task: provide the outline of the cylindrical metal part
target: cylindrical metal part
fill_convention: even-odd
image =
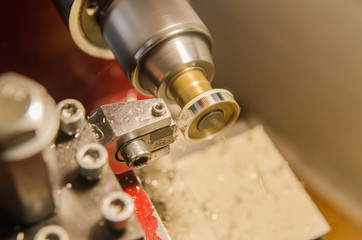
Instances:
[[[52,213],[55,206],[53,199],[53,190],[56,190],[57,181],[56,160],[56,154],[51,146],[59,128],[59,117],[54,100],[49,96],[45,89],[39,84],[21,75],[13,73],[8,73],[0,76],[0,191],[5,194],[0,194],[0,206],[3,211],[20,223],[32,223]]]
[[[135,139],[121,148],[121,154],[123,157],[128,167],[135,168],[139,168],[147,164],[147,162],[151,159],[152,155],[150,151],[148,150],[147,146],[144,141],[139,139]]]
[[[120,1],[115,1],[108,8],[102,18],[101,22],[104,38],[106,42],[115,55],[117,60],[128,77],[137,90],[144,94],[153,95],[164,98],[167,90],[165,86],[162,92],[158,92],[161,84],[165,84],[181,71],[189,67],[200,67],[211,80],[213,76],[213,65],[210,53],[213,44],[212,39],[207,29],[187,1],[173,0],[150,0],[146,1],[138,0],[122,0]]]
[[[59,226],[55,225],[49,225],[41,228],[38,231],[34,237],[34,240],[69,240],[69,236],[65,229]]]
[[[185,138],[192,142],[198,142],[211,139],[230,128],[237,119],[240,112],[240,109],[238,105],[235,101],[232,94],[228,91],[223,89],[214,89],[205,92],[195,97],[184,106],[180,113],[178,121],[178,127],[183,131]]]
[[[74,99],[65,99],[58,103],[58,109],[60,117],[60,130],[61,130],[68,135],[72,136],[73,135],[80,131],[80,130],[83,126],[85,122],[85,110],[82,104],[78,100]]]
[[[101,145],[97,143],[88,143],[79,149],[76,154],[76,160],[79,166],[80,174],[89,181],[93,181],[101,179],[103,171],[107,165],[108,158],[108,154],[106,148]]]
[[[169,102],[175,101],[171,93],[170,95],[170,86],[173,80],[183,73],[193,69],[200,71],[206,77],[205,79],[210,82],[213,78],[214,74],[214,67],[209,47],[205,39],[195,34],[190,33],[174,37],[160,44],[152,49],[145,57],[143,62],[140,66],[138,71],[137,67],[135,73],[138,74],[138,82],[133,82],[133,84],[140,84],[137,88],[162,98]]]
[[[163,115],[167,112],[167,110],[166,106],[162,103],[157,103],[152,106],[152,110],[151,111],[153,116],[158,117],[159,117]]]
[[[212,88],[209,82],[201,71],[197,70],[190,70],[181,75],[174,80],[170,86],[170,90],[171,94],[177,103],[182,107],[183,107],[190,101],[197,96],[207,91],[212,90]]]
[[[193,100],[199,95],[212,91],[210,83],[214,75],[214,66],[211,54],[213,46],[213,41],[206,27],[186,0],[114,0],[113,2],[107,1],[97,2],[98,12],[98,19],[96,23],[100,25],[105,42],[112,51],[118,62],[134,87],[144,95],[159,97],[170,103],[175,101],[183,108],[188,105],[186,111],[200,100]],[[209,104],[207,108],[198,109],[197,118],[192,118],[202,122],[187,121],[190,125],[195,124],[199,131],[194,131],[195,134],[186,134],[187,139],[200,141],[214,137],[225,128],[230,127],[238,115],[240,110],[235,101],[230,93],[220,92],[220,95],[228,95],[228,103],[224,102],[223,106],[230,105],[222,109],[214,109]],[[79,9],[73,21],[78,23],[85,32],[79,37],[89,39],[97,39],[93,36],[97,31],[88,31],[94,27],[94,11],[86,11],[91,5],[91,0],[84,0],[83,4],[78,4],[78,0],[74,0],[74,9]],[[86,41],[82,46],[88,45]],[[91,21],[87,18],[91,15]],[[72,33],[73,39],[77,40]],[[231,110],[231,113],[224,112]]]
[[[102,200],[101,207],[101,212],[104,218],[110,225],[113,230],[118,231],[123,231],[126,227],[127,221],[132,215],[134,211],[134,204],[131,197],[127,194],[123,192],[119,191],[120,192],[113,192],[109,194]]]

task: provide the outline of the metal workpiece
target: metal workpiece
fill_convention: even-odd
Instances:
[[[0,76],[0,191],[4,193],[0,195],[0,206],[2,211],[19,223],[32,223],[41,219],[51,214],[55,206],[53,198],[53,191],[56,190],[57,183],[56,162],[56,155],[51,146],[59,128],[59,117],[54,100],[49,96],[45,88],[31,79],[16,73],[7,73]]]
[[[140,0],[124,0],[122,1],[114,1],[105,11],[101,18],[101,22],[104,39],[114,53],[117,60],[135,88],[144,95],[160,97],[168,103],[176,102],[183,109],[179,117],[180,126],[188,140],[196,142],[211,139],[230,127],[235,121],[239,114],[239,107],[233,98],[232,94],[224,90],[213,90],[210,84],[214,76],[214,65],[211,54],[213,46],[213,41],[207,29],[187,1],[171,0],[153,0],[145,2]]]
[[[69,236],[65,229],[59,226],[55,225],[49,225],[41,228],[36,234],[34,238],[34,240],[69,240]]]
[[[104,38],[122,68],[136,89],[142,93],[148,95],[152,95],[163,98],[164,94],[159,94],[158,89],[163,81],[167,82],[175,74],[185,68],[186,65],[199,67],[203,66],[198,62],[206,62],[206,65],[213,65],[210,55],[213,45],[213,41],[207,29],[203,23],[187,1],[171,0],[151,0],[147,1],[137,0],[123,0],[121,1],[115,1],[106,9],[104,14],[101,18],[101,26]]]
[[[192,142],[199,142],[211,139],[222,133],[231,127],[237,119],[241,110],[235,101],[232,94],[228,91],[223,89],[214,89],[205,92],[197,96],[185,105],[181,111],[177,122],[178,126],[184,134],[186,139]]]
[[[132,198],[127,194],[121,191],[113,192],[106,195],[102,201],[101,206],[101,212],[103,217],[114,231],[124,231],[127,225],[127,221],[130,219],[133,214],[134,210],[134,204]]]
[[[104,146],[97,143],[88,143],[79,149],[78,148],[76,155],[76,160],[79,166],[80,173],[83,177],[89,181],[93,181],[101,179],[102,175],[104,171],[105,167],[107,167],[108,159],[108,155],[107,151]]]
[[[191,107],[197,103],[196,97],[201,94],[207,95],[212,89],[210,83],[214,76],[214,65],[211,54],[213,47],[213,40],[206,27],[186,0],[124,0],[106,1],[74,0],[69,16],[69,25],[73,38],[81,48],[92,55],[98,55],[89,50],[89,43],[94,47],[103,51],[108,45],[126,75],[136,90],[145,95],[158,97],[163,99],[168,103],[177,103],[181,108],[185,106]],[[200,141],[209,139],[226,129],[234,122],[239,113],[238,106],[230,93],[227,102],[219,103],[215,109],[208,105],[207,108],[198,109],[196,120],[201,122],[195,123],[180,116],[183,120],[181,125],[188,124],[184,129],[190,128],[193,133],[185,132],[186,138],[192,141]],[[101,31],[103,38],[98,35]],[[200,78],[195,82],[195,77]],[[220,91],[220,95],[226,95]]]
[[[211,139],[225,131],[236,121],[240,112],[240,109],[233,96],[229,91],[222,89],[212,89],[212,88],[209,82],[201,71],[197,69],[191,69],[180,74],[171,84],[170,89],[170,93],[182,108],[177,121],[178,126],[183,132],[186,139],[192,142],[197,142]]]
[[[179,35],[163,42],[154,48],[144,57],[144,61],[139,66],[139,70],[137,67],[138,82],[132,82],[138,90],[145,94],[151,94],[162,98],[169,102],[174,102],[175,100],[170,92],[170,86],[173,80],[186,71],[193,69],[197,69],[202,72],[208,81],[211,82],[214,76],[214,65],[211,54],[209,45],[203,37],[196,34],[191,33]]]
[[[84,107],[81,102],[75,99],[65,99],[58,103],[58,109],[60,117],[60,130],[67,134],[71,136],[75,134],[80,131],[81,127],[83,127],[83,126],[85,122],[85,111]]]
[[[174,122],[171,117],[171,113],[162,99],[150,99],[131,102],[110,104],[101,106],[88,120],[93,132],[96,137],[98,142],[104,146],[107,146],[113,143],[121,154],[116,153],[116,156],[123,155],[122,159],[117,160],[126,162],[129,167],[140,167],[145,165],[150,161],[155,159],[161,154],[170,152],[168,146],[173,142],[175,138],[176,127]]]

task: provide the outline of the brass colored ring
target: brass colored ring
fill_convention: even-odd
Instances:
[[[184,133],[186,139],[192,142],[199,142],[212,139],[213,138],[230,128],[237,119],[240,112],[240,108],[229,91],[222,89],[214,89],[205,92],[199,95],[187,103],[182,110],[179,116],[178,122],[178,126]],[[221,111],[223,114],[219,122],[214,124],[210,128],[204,129],[200,129],[200,122],[209,114],[216,111]]]

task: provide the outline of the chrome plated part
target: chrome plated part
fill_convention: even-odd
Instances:
[[[148,163],[152,156],[151,152],[148,150],[147,146],[144,141],[140,139],[136,139],[127,144],[121,149],[121,153],[125,161],[129,167],[137,168],[142,167]]]
[[[101,145],[97,143],[88,143],[79,149],[76,154],[76,160],[79,166],[80,173],[83,177],[89,181],[93,181],[101,179],[104,170],[107,165],[108,159],[108,154],[106,149]]]
[[[144,59],[143,64],[136,68],[136,72],[139,76],[139,84],[139,88],[144,89],[153,95],[163,98],[168,102],[176,101],[172,95],[169,88],[173,80],[179,75],[186,71],[193,69],[197,69],[202,72],[208,81],[211,82],[214,75],[214,66],[209,46],[206,40],[199,35],[190,33],[176,36],[171,39],[160,44],[151,50]]]
[[[171,77],[184,69],[186,65],[203,68],[202,63],[200,67],[198,62],[205,62],[207,66],[211,66],[212,72],[205,68],[205,72],[212,77],[213,73],[213,64],[210,56],[210,52],[212,48],[213,41],[207,29],[187,1],[173,0],[151,0],[147,1],[137,0],[125,0],[121,1],[115,1],[109,6],[101,20],[102,29],[105,41],[113,52],[117,60],[135,88],[142,93],[148,95],[152,95],[164,98],[166,92],[160,93],[158,89],[163,81],[167,83]],[[167,56],[167,58],[161,58],[158,56]],[[171,62],[162,62],[167,61],[171,60]],[[146,69],[142,68],[147,65]]]
[[[59,123],[59,117],[54,100],[50,97],[43,86],[19,74],[11,73],[7,73],[0,76],[0,191],[5,194],[0,194],[0,205],[1,209],[19,223],[32,223],[51,214],[54,208],[53,193],[57,188],[56,157],[54,150],[51,147],[58,131]]]
[[[43,227],[35,234],[34,240],[69,240],[69,236],[65,229],[59,226],[55,225],[51,225]]]
[[[85,110],[82,104],[78,100],[74,99],[65,99],[58,103],[58,109],[60,117],[61,122],[60,123],[60,130],[61,130],[68,135],[72,136],[73,135],[80,131],[80,128],[84,125],[85,119]]]
[[[197,142],[211,139],[225,131],[236,121],[240,112],[240,108],[229,91],[221,89],[215,89],[204,92],[193,99],[185,105],[180,114],[178,120],[178,127],[183,131],[185,138],[192,142]]]
[[[170,113],[162,99],[149,99],[145,100],[123,103],[118,103],[101,106],[88,120],[89,123],[99,143],[105,146],[112,144],[118,149],[123,157],[118,161],[125,161],[129,167],[138,167],[143,166],[150,161],[156,159],[160,152],[169,152],[167,146],[173,142],[175,138],[175,124],[172,119]],[[154,116],[153,111],[155,106],[162,106],[164,111],[161,115]],[[117,152],[116,157],[120,155]]]
[[[128,219],[133,215],[134,209],[134,205],[131,197],[127,194],[121,191],[113,192],[109,194],[102,200],[101,207],[101,212],[105,220],[110,224],[111,228],[115,231],[123,231],[126,227]]]

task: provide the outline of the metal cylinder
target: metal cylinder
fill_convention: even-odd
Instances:
[[[55,102],[41,85],[21,75],[13,73],[8,73],[0,76],[0,191],[4,194],[0,194],[0,208],[17,221],[21,223],[32,223],[52,213],[55,206],[53,199],[52,191],[57,184],[56,157],[54,150],[51,146],[58,131],[59,123],[59,118]]]
[[[92,2],[91,0],[74,0],[69,19],[70,27],[73,38],[77,43],[77,36],[86,41],[77,44],[90,54],[97,55],[87,47],[88,43],[93,42],[92,47],[97,46],[98,50],[102,49],[100,42],[95,40],[100,36],[95,37],[99,31],[99,26],[105,42],[112,52],[133,86],[144,95],[159,97],[170,103],[176,102],[183,108],[182,113],[186,112],[190,109],[198,108],[198,95],[205,97],[216,93],[208,82],[212,81],[214,74],[214,65],[211,54],[213,46],[213,40],[206,27],[186,0],[121,0]],[[179,117],[179,122],[190,125],[183,128],[187,139],[193,141],[200,141],[212,138],[231,126],[238,116],[240,110],[231,93],[227,93],[221,89],[219,96],[228,95],[222,104],[218,101],[214,101],[213,106],[209,105],[197,110],[197,114],[191,118]],[[72,29],[74,22],[84,33],[74,35]],[[192,125],[197,127],[193,134],[188,134],[186,129],[193,129]],[[219,105],[224,106],[222,110]],[[188,85],[187,89],[183,85]]]
[[[101,179],[103,171],[107,165],[108,158],[108,154],[106,148],[101,145],[97,143],[88,143],[79,149],[76,154],[76,160],[79,166],[80,174],[89,181],[93,181]]]
[[[73,135],[80,131],[80,130],[83,126],[85,122],[85,110],[82,104],[78,100],[74,99],[65,99],[58,103],[58,109],[60,117],[60,130],[61,130],[68,135],[72,136]]]
[[[121,155],[122,155],[128,167],[137,168],[142,167],[147,164],[150,160],[152,156],[151,152],[148,150],[147,146],[144,141],[139,139],[136,139],[122,147],[121,151]]]
[[[101,207],[101,212],[104,218],[109,224],[112,229],[116,231],[123,231],[126,227],[127,221],[132,215],[134,211],[134,204],[131,197],[127,194],[123,192],[119,191],[120,192],[113,192],[109,194],[102,200]]]
[[[59,226],[55,225],[49,225],[41,228],[38,231],[34,237],[34,240],[69,240],[69,236],[65,229]]]
[[[102,17],[101,24],[103,35],[106,42],[114,54],[117,60],[125,72],[135,88],[142,93],[148,95],[153,95],[164,98],[166,95],[166,85],[173,77],[186,68],[191,67],[200,67],[211,80],[213,76],[213,64],[210,53],[213,43],[212,39],[207,29],[187,1],[179,0],[151,0],[147,1],[137,0],[121,0],[119,1],[114,1],[107,9]],[[160,86],[165,83],[165,87]]]

